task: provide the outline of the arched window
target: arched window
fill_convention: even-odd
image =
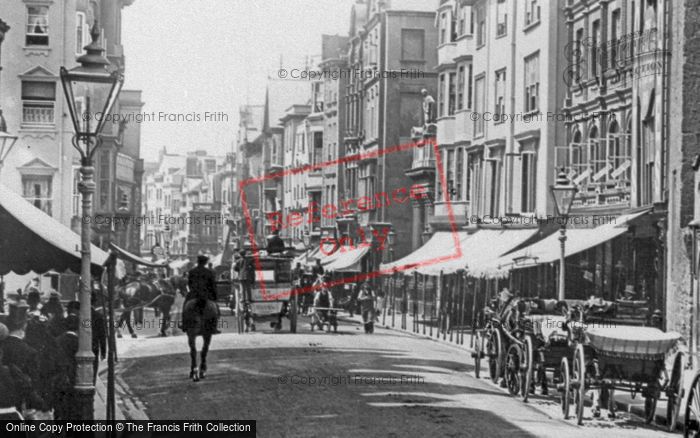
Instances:
[[[583,158],[585,153],[582,147],[582,135],[580,130],[576,127],[573,133],[572,137],[572,141],[570,149],[570,164],[574,172],[578,174],[585,170],[583,164],[584,166],[584,160]]]
[[[594,125],[590,128],[588,137],[589,155],[589,162],[590,168],[594,182],[600,178],[595,178],[600,170],[604,167],[605,153],[605,144],[599,137],[599,131],[597,126]]]

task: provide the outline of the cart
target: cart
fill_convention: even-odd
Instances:
[[[680,335],[672,332],[664,332],[655,327],[626,326],[584,327],[585,337],[581,342],[576,343],[570,369],[568,359],[562,359],[562,374],[563,378],[561,403],[564,416],[568,417],[568,405],[574,405],[578,424],[582,424],[585,395],[588,391],[594,390],[594,407],[598,396],[602,397],[603,405],[607,401],[607,406],[613,416],[615,410],[614,391],[619,390],[629,392],[634,396],[641,394],[645,401],[645,419],[648,424],[653,421],[658,401],[664,393],[667,398],[667,425],[671,431],[675,428],[682,395],[683,358],[681,352],[677,352],[672,362],[670,377],[666,369],[665,360],[675,348]]]
[[[294,257],[290,255],[258,255],[256,261],[253,256],[246,256],[256,269],[255,282],[251,288],[251,300],[246,299],[240,280],[232,282],[233,293],[236,297],[236,311],[238,332],[255,331],[256,321],[262,319],[271,320],[270,325],[277,331],[282,330],[282,317],[287,316],[290,322],[290,331],[296,334],[298,307],[298,298],[294,291],[291,264]],[[263,296],[263,286],[260,281],[264,282],[264,290],[269,299]]]
[[[493,383],[499,383],[499,381],[504,375],[506,364],[506,354],[512,342],[520,342],[510,334],[511,328],[508,324],[512,324],[512,321],[507,321],[507,317],[512,314],[511,310],[518,300],[510,299],[501,309],[497,309],[497,305],[496,301],[493,302],[483,310],[484,318],[486,322],[484,328],[476,331],[472,356],[475,362],[475,377],[480,378],[481,362],[482,358],[488,360],[489,376]]]
[[[540,299],[523,299],[517,306],[518,313],[508,318],[515,321],[516,329],[512,335],[521,342],[513,342],[506,355],[506,377],[516,382],[508,386],[521,389],[512,395],[519,395],[526,402],[538,385],[541,389],[543,395],[548,395],[549,387],[548,373],[552,373],[554,385],[558,387],[564,381],[563,374],[569,371],[562,368],[562,359],[571,356],[575,335],[569,328],[568,319],[568,310],[570,303],[563,301]]]

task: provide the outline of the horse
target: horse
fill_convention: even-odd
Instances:
[[[137,338],[131,323],[131,312],[146,307],[151,307],[161,312],[163,317],[160,321],[160,336],[167,336],[166,329],[170,325],[171,317],[170,313],[177,291],[184,294],[186,290],[186,281],[178,276],[167,278],[154,279],[148,277],[138,277],[130,281],[128,280],[122,285],[117,287],[118,298],[121,302],[124,309],[117,322],[117,337],[122,338],[120,329],[126,324],[132,338]]]
[[[207,365],[206,360],[212,336],[216,330],[219,315],[217,305],[214,301],[209,300],[191,299],[184,304],[182,313],[183,317],[183,330],[186,334],[188,339],[188,345],[190,350],[191,366],[189,378],[196,382],[206,377]],[[199,367],[197,365],[197,356],[196,339],[200,335],[203,339],[203,345],[200,355],[201,359]]]

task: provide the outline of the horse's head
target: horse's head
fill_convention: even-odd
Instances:
[[[178,275],[173,275],[167,279],[168,284],[169,283],[173,290],[179,292],[183,297],[187,295],[187,280],[185,277]]]

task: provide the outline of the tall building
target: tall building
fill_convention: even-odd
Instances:
[[[113,68],[124,68],[124,51],[121,45],[121,9],[134,1],[49,2],[36,0],[3,4],[3,18],[14,31],[7,33],[3,48],[4,60],[0,97],[0,104],[10,132],[19,136],[17,144],[5,163],[0,181],[64,224],[75,228],[77,207],[74,191],[77,184],[78,153],[72,146],[73,127],[69,117],[64,117],[68,112],[59,78],[59,67],[72,68],[90,40],[90,28],[97,22],[102,29],[102,42]],[[122,145],[119,135],[125,132],[118,124],[106,123],[104,132],[102,149],[95,157],[96,178],[95,213],[116,212],[119,200],[117,193],[119,185],[115,183],[117,164],[137,170],[138,145]],[[129,181],[132,203],[134,187],[139,186],[134,179]],[[114,113],[123,111],[115,104]],[[138,128],[126,127],[127,131]]]
[[[433,69],[437,64],[437,33],[434,23],[438,1],[382,1],[356,2],[352,9],[347,60],[350,76],[345,95],[346,111],[344,155],[366,154],[375,151],[379,153],[377,157],[343,165],[345,183],[343,199],[375,198],[396,189],[410,187],[411,180],[403,172],[412,165],[412,152],[382,153],[391,148],[411,141],[409,134],[413,126],[417,126],[421,120],[422,89],[433,88],[435,73]],[[339,219],[341,232],[356,240],[372,235],[372,230],[383,234],[390,223],[398,238],[393,249],[396,256],[402,256],[412,249],[411,239],[401,237],[411,235],[411,204],[393,204],[370,209],[357,209],[356,214]],[[367,270],[374,270],[389,254],[373,251],[374,256],[368,259]]]
[[[580,254],[567,270],[567,288],[582,296],[592,292],[607,299],[613,299],[621,295],[627,286],[633,286],[639,298],[647,297],[654,309],[664,309],[665,303],[666,235],[670,177],[668,159],[669,125],[668,106],[670,54],[668,45],[671,40],[668,9],[671,3],[663,0],[615,0],[611,1],[569,1],[565,10],[570,53],[569,82],[564,110],[569,117],[566,123],[566,142],[557,158],[556,167],[563,167],[579,188],[571,213],[592,217],[606,215],[617,217],[630,212],[647,212],[632,223],[627,233]],[[579,281],[584,271],[591,273],[585,281]],[[553,166],[549,171],[550,175],[556,171]]]
[[[264,175],[263,164],[263,144],[264,140],[263,129],[266,107],[265,105],[243,105],[239,111],[239,122],[237,148],[239,160],[237,171],[241,182],[251,178],[258,177]],[[239,197],[240,203],[238,207],[238,214],[234,216],[238,229],[238,234],[240,239],[239,246],[242,247],[249,243],[251,231],[256,236],[263,235],[263,227],[264,223],[261,216],[261,207],[263,202],[262,191],[259,184],[244,185]],[[248,210],[250,217],[251,224],[247,223],[244,208]],[[242,201],[245,196],[245,205]],[[280,159],[275,155],[276,161]],[[253,227],[249,231],[249,225]]]

